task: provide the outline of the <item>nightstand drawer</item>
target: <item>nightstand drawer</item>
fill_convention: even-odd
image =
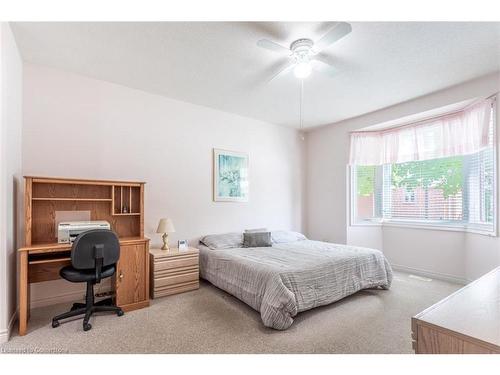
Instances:
[[[193,281],[199,281],[199,275],[198,270],[193,270],[188,273],[173,274],[168,276],[159,277],[154,279],[154,289],[161,287],[178,284],[181,284]]]
[[[169,251],[165,251],[154,248],[150,250],[150,285],[151,297],[154,298],[181,293],[199,288],[199,254],[198,250],[194,248],[190,248],[184,251],[180,251],[174,248]]]
[[[184,283],[161,287],[155,288],[153,292],[155,298],[165,296],[181,293],[198,289],[199,287],[199,282],[198,280],[192,281]]]
[[[176,276],[190,273],[199,272],[198,264],[193,266],[183,267],[181,267],[173,269],[169,269],[158,271],[155,272],[154,279],[163,279],[161,278]]]
[[[186,255],[184,256],[180,256],[168,258],[163,258],[155,259],[154,264],[154,272],[159,271],[179,268],[181,267],[198,266],[198,255]]]

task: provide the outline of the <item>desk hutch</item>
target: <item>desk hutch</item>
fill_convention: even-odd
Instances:
[[[112,281],[116,302],[125,312],[149,306],[149,239],[144,237],[144,182],[67,179],[25,176],[25,246],[19,249],[20,258],[19,296],[20,300],[19,323],[19,335],[26,334],[29,315],[30,284],[60,278],[59,271],[62,267],[70,264],[71,244],[58,244],[57,239],[57,213],[63,211],[82,211],[89,215],[91,220],[105,220],[109,222],[113,231],[117,234],[120,240],[120,257],[117,267],[117,271]]]

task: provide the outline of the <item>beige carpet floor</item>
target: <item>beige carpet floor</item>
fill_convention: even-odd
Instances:
[[[278,331],[264,327],[257,312],[235,298],[203,281],[199,290],[154,300],[149,308],[130,312],[121,317],[113,315],[98,315],[91,318],[92,330],[83,332],[81,320],[70,321],[55,329],[51,328],[51,317],[68,309],[71,303],[35,309],[32,311],[28,335],[21,337],[15,333],[8,342],[0,347],[2,353],[238,353],[412,353],[410,320],[412,316],[458,289],[460,285],[436,280],[426,281],[415,279],[404,273],[396,272],[391,290],[365,290],[333,304],[301,313],[296,317],[293,325],[287,331]]]

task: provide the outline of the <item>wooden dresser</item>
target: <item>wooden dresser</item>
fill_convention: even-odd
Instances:
[[[412,328],[413,348],[417,354],[500,354],[500,266],[492,271],[420,313],[412,318]]]
[[[25,246],[19,249],[20,272],[19,277],[19,335],[26,335],[29,315],[30,293],[30,284],[58,279],[60,268],[70,264],[71,243],[58,243],[57,232],[58,221],[76,220],[67,218],[76,215],[89,216],[85,220],[104,220],[110,223],[112,230],[118,235],[120,243],[120,257],[112,283],[116,304],[126,311],[142,308],[149,305],[149,239],[144,237],[144,182],[126,181],[87,180],[63,178],[53,178],[25,176]]]
[[[185,292],[199,288],[199,254],[198,249],[190,248],[185,251],[180,251],[176,248],[171,248],[170,250],[150,249],[151,289],[151,298],[155,298]]]

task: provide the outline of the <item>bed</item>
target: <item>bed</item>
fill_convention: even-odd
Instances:
[[[272,247],[242,247],[241,239],[242,234],[234,233],[222,235],[212,235],[213,241],[207,240],[207,235],[200,243],[200,276],[214,285],[236,297],[258,311],[265,326],[284,331],[292,325],[294,317],[300,312],[337,301],[362,289],[373,288],[389,289],[392,281],[392,269],[382,252],[373,249],[308,240],[303,235],[294,232],[272,231]]]

